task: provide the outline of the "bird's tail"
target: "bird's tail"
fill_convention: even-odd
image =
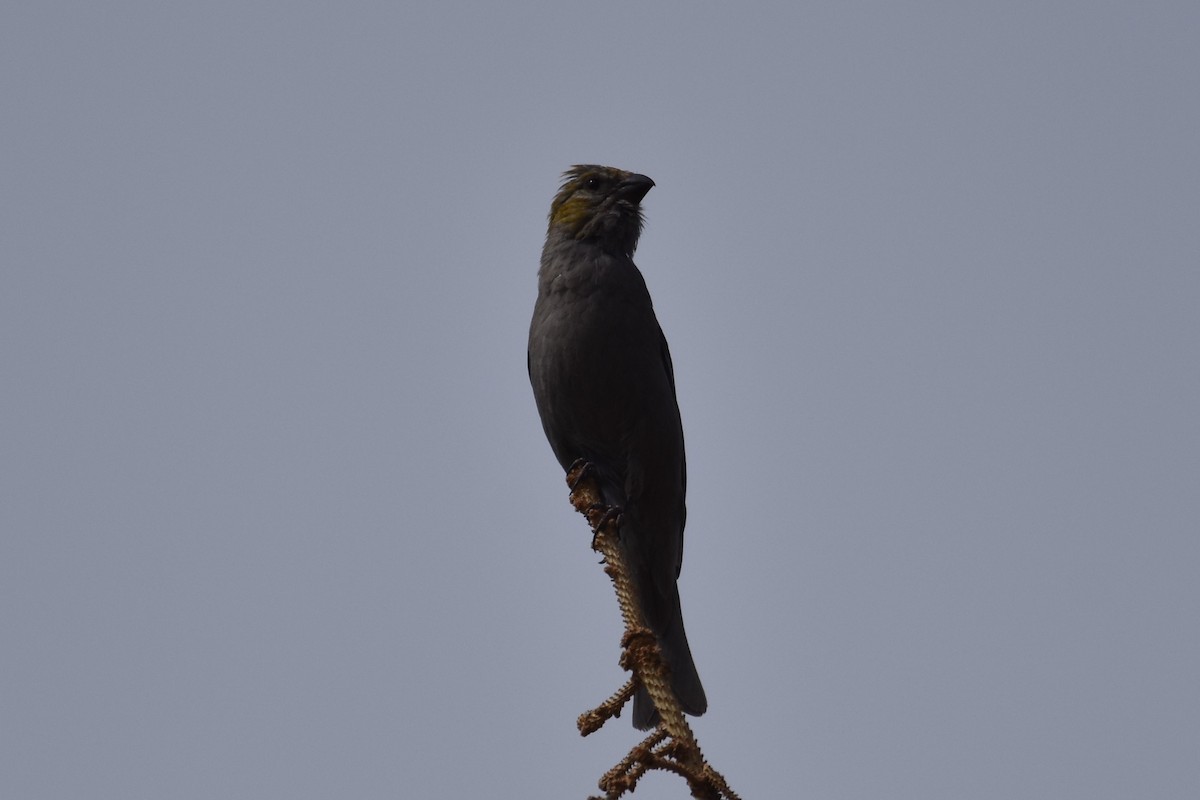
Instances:
[[[665,630],[656,634],[671,675],[671,684],[684,712],[694,716],[701,716],[707,709],[706,696],[691,654],[682,619],[677,590],[674,599],[675,610]],[[638,730],[647,730],[659,724],[660,716],[644,686],[634,695],[633,724]]]

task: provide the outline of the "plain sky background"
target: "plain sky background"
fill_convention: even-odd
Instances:
[[[566,166],[598,161],[654,177],[638,256],[673,353],[689,457],[689,527],[681,588],[690,638],[711,705],[694,726],[706,754],[744,798],[1086,800],[1200,797],[1200,4],[1189,2],[852,3],[13,3],[0,10],[0,794],[10,800],[298,800],[421,797],[583,798],[637,739],[626,717],[583,740],[573,720],[620,685],[618,608],[542,434],[525,374],[525,341],[548,205]],[[677,777],[652,776],[636,797],[687,797]]]

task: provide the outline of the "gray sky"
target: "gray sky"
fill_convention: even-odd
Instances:
[[[688,4],[115,3],[8,3],[0,14],[0,219],[0,796],[17,799],[583,797],[636,739],[627,718],[584,741],[573,719],[618,686],[619,612],[540,429],[525,373],[525,339],[547,209],[562,170],[576,162],[609,163],[654,177],[639,260],[672,347],[689,454],[689,529],[681,588],[690,639],[711,703],[695,727],[707,755],[745,798],[1180,798],[1200,795],[1200,368],[1200,6],[1194,3]],[[654,776],[637,796],[686,797],[682,781]]]

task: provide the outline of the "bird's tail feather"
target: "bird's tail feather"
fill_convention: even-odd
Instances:
[[[671,685],[683,709],[688,715],[701,716],[707,709],[706,696],[693,660],[676,599],[676,613],[666,631],[658,634],[658,640],[671,674]],[[633,725],[640,730],[647,730],[658,724],[660,717],[644,685],[635,693],[633,711]]]

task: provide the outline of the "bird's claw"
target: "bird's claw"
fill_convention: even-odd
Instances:
[[[597,538],[603,534],[610,532],[615,535],[619,528],[623,510],[620,506],[607,505],[600,503],[596,503],[588,508],[587,518],[593,530],[593,538],[592,543],[593,549],[597,549]]]
[[[594,528],[601,529],[610,524],[615,524],[619,526],[620,520],[623,514],[623,508],[615,505],[608,505],[601,503],[596,503],[589,507],[588,512],[589,519],[595,519]]]
[[[576,459],[567,470],[567,480],[570,491],[573,492],[577,489],[580,483],[592,474],[594,468],[592,463],[581,457]]]

